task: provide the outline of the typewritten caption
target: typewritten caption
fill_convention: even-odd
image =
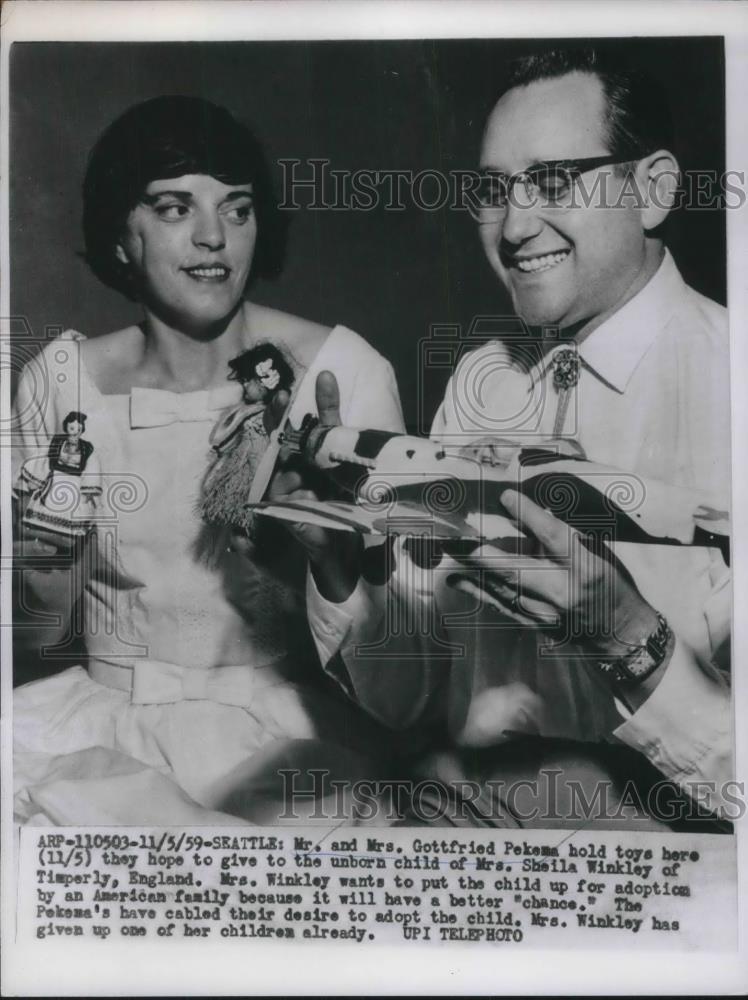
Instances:
[[[578,832],[571,836],[558,831],[501,831],[401,830],[336,830],[327,835],[318,828],[249,832],[231,829],[81,830],[24,827],[21,831],[17,932],[19,941],[232,940],[342,942],[364,944],[407,942],[426,945],[461,944],[554,947],[573,940],[574,946],[697,949],[736,948],[735,845],[733,836]]]

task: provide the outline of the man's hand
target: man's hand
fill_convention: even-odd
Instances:
[[[333,532],[314,525],[299,523],[295,524],[285,523],[287,527],[304,548],[310,561],[315,582],[322,597],[334,603],[341,603],[349,597],[358,581],[362,547],[360,537],[343,532]],[[288,457],[281,448],[278,468],[270,482],[266,496],[270,500],[282,501],[319,500],[318,494],[310,487],[310,475],[297,460],[292,466],[287,465]],[[335,377],[330,371],[322,371],[317,377],[315,389],[317,409],[321,426],[332,427],[341,425],[339,387]],[[277,426],[288,403],[288,393],[278,393],[272,405],[273,427]]]
[[[493,545],[484,545],[467,555],[455,553],[455,558],[465,567],[466,575],[458,574],[451,585],[465,592],[473,594],[519,623],[527,625],[565,626],[568,637],[603,659],[613,659],[624,655],[646,640],[658,627],[657,613],[641,596],[627,571],[602,545],[596,553],[582,534],[514,490],[506,490],[501,497],[502,505],[524,532],[538,543],[538,551],[531,556],[507,553]]]

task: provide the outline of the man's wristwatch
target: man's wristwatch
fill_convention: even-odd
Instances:
[[[618,658],[610,661],[598,661],[597,666],[612,680],[618,683],[639,683],[651,676],[664,661],[672,648],[673,634],[666,620],[661,614],[657,613],[658,626],[654,632],[639,645],[633,647],[629,652]]]

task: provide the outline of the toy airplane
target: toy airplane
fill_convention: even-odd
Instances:
[[[326,474],[339,490],[339,499],[318,501],[256,501],[247,505],[253,512],[282,519],[367,534],[427,535],[436,538],[471,538],[495,541],[523,536],[522,532],[501,505],[501,494],[507,487],[518,491],[577,529],[612,541],[715,546],[726,552],[729,547],[729,521],[727,513],[715,509],[709,495],[669,485],[587,461],[579,445],[564,439],[545,439],[527,448],[512,442],[482,440],[475,445],[451,450],[424,438],[376,430],[324,426],[308,414],[297,431],[286,425],[279,441],[282,450]]]

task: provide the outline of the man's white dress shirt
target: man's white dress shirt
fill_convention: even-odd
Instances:
[[[410,722],[444,681],[445,634],[452,647],[445,707],[452,737],[459,745],[484,747],[530,733],[589,741],[616,739],[643,752],[663,773],[717,810],[725,803],[719,786],[732,777],[732,709],[724,651],[730,647],[730,573],[717,549],[620,543],[614,545],[616,557],[628,568],[644,598],[668,620],[676,637],[675,649],[660,684],[633,715],[620,704],[594,664],[574,646],[549,655],[547,634],[514,626],[491,608],[476,609],[444,583],[451,567],[446,559],[434,572],[403,572],[405,558],[401,552],[389,590],[388,608],[403,600],[404,576],[411,577],[409,602],[424,605],[437,596],[444,635],[403,635],[383,647],[390,654],[378,663],[377,651],[356,652],[356,647],[384,634],[383,589],[362,582],[344,605],[324,605],[310,583],[309,598],[318,605],[319,627],[313,627],[322,662],[328,662],[338,644],[349,675],[341,680],[355,696],[356,678],[374,670],[394,670],[397,657],[419,648],[429,663],[403,657],[397,665],[419,692],[407,706],[392,706],[391,716]],[[577,439],[590,459],[640,477],[703,491],[717,510],[729,511],[730,471],[729,343],[725,309],[686,286],[668,252],[649,284],[578,344],[580,378],[570,396],[561,434]],[[467,355],[457,367],[432,425],[432,437],[447,445],[461,445],[490,434],[528,442],[553,435],[559,402],[550,364],[554,349],[528,371],[514,364],[506,346],[496,340]],[[716,791],[693,788],[698,781],[717,783]],[[401,685],[392,683],[393,701]],[[332,668],[340,674],[339,657]]]

